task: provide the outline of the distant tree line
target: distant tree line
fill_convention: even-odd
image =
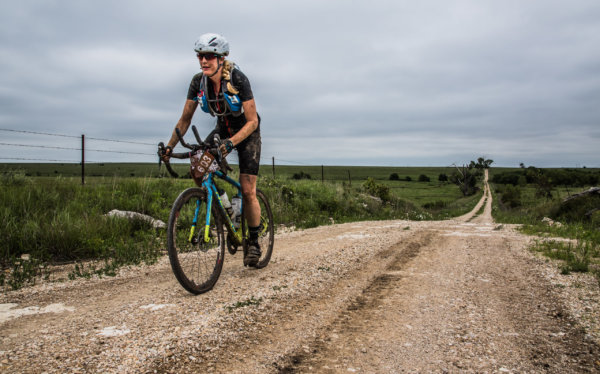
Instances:
[[[594,185],[598,184],[600,180],[600,171],[596,171],[587,169],[542,169],[531,166],[530,167],[515,171],[509,171],[496,174],[492,177],[491,181],[496,184],[510,184],[514,186],[523,186],[527,184],[537,184],[541,182],[548,184],[553,187],[562,186],[571,186],[580,187]]]
[[[390,182],[391,181],[399,181],[403,180],[404,181],[411,182],[413,177],[407,176],[403,179],[396,173],[392,173],[389,177]],[[424,174],[420,174],[418,178],[418,182],[430,182],[432,179],[428,176]],[[445,182],[449,181],[448,180],[448,176],[446,174],[442,173],[438,176],[438,181]]]

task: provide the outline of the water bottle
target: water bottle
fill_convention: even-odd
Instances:
[[[241,219],[242,201],[240,197],[236,196],[232,198],[232,207],[234,216],[233,217],[233,221],[234,227],[239,228],[241,225]]]
[[[223,192],[223,193],[220,197],[222,203],[229,216],[233,218],[234,211],[231,203],[226,192]]]

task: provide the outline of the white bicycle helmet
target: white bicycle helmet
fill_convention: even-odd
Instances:
[[[229,44],[227,40],[222,36],[218,34],[212,33],[207,33],[198,37],[195,43],[195,48],[194,48],[197,53],[212,53],[223,56],[228,56],[229,52]]]

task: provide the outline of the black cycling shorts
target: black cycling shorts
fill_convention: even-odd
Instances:
[[[260,132],[256,130],[242,142],[235,147],[238,153],[240,174],[258,175],[261,152],[261,139]]]
[[[261,152],[261,144],[262,146],[260,131],[261,130],[257,129],[243,141],[234,148],[237,150],[238,155],[240,172],[241,174],[258,175]],[[212,141],[214,134],[219,133],[221,139],[229,138],[226,132],[222,131],[221,132],[218,127],[207,136],[207,140],[212,143]]]

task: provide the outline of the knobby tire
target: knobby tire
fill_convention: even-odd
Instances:
[[[184,289],[194,294],[200,294],[211,290],[219,278],[223,265],[225,243],[222,219],[213,206],[213,214],[211,214],[210,239],[209,243],[204,242],[205,221],[207,204],[206,192],[199,188],[190,188],[183,191],[177,198],[174,203],[169,217],[167,231],[167,241],[170,263],[175,276]],[[193,241],[189,241],[190,232],[195,211],[199,205],[198,219]]]

